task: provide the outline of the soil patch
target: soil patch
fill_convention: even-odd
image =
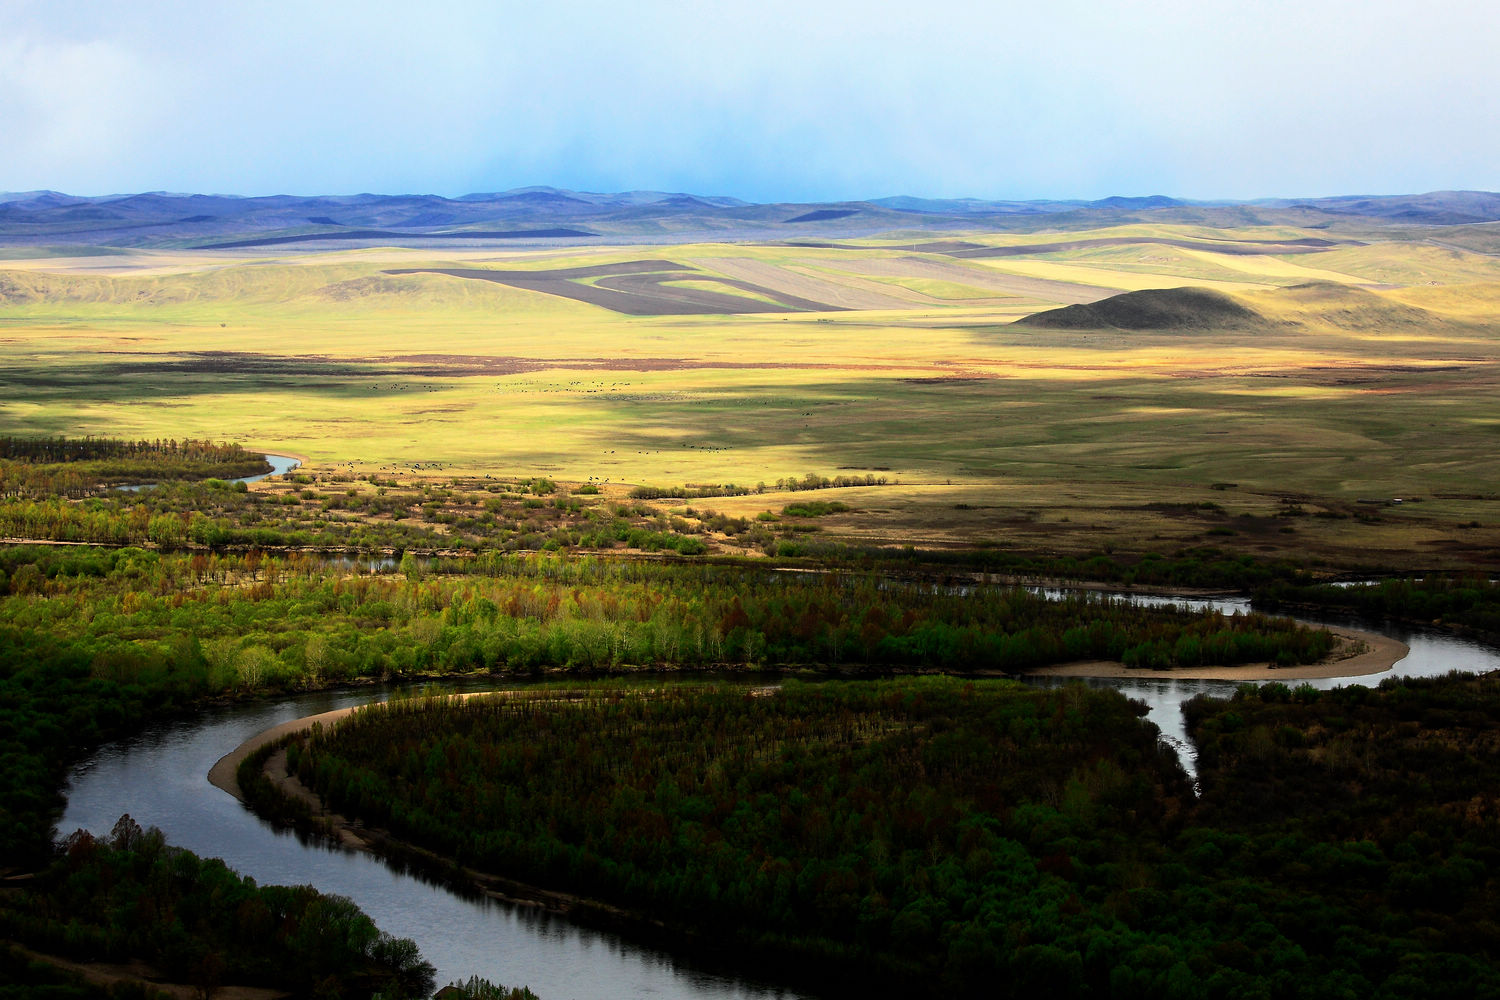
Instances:
[[[0,375],[15,383],[53,386],[71,379],[96,382],[107,376],[154,374],[169,372],[190,374],[259,375],[360,378],[379,377],[395,378],[499,376],[557,370],[645,372],[718,369],[737,370],[801,370],[910,372],[927,366],[919,362],[882,364],[861,363],[728,361],[662,357],[567,357],[549,358],[502,356],[425,354],[372,357],[331,358],[323,355],[282,356],[245,352],[212,351],[162,354],[146,352],[110,352],[138,360],[52,371],[46,378],[25,379],[0,368]]]

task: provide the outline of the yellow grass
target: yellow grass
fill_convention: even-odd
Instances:
[[[733,245],[610,247],[556,251],[383,249],[270,255],[188,252],[0,262],[0,432],[215,437],[308,455],[315,465],[352,461],[362,473],[441,463],[444,472],[527,474],[662,485],[767,481],[806,474],[884,474],[900,484],[856,494],[862,512],[819,522],[844,535],[1089,548],[1093,546],[1203,543],[1208,523],[1147,511],[1147,504],[1202,497],[1258,519],[1242,543],[1287,552],[1310,544],[1452,561],[1500,520],[1500,460],[1493,445],[1500,422],[1500,273],[1495,260],[1422,244],[1384,243],[1314,254],[1239,256],[1155,245],[1097,248],[1040,258],[960,259],[905,249],[845,251]],[[846,307],[845,312],[634,317],[539,292],[436,274],[383,275],[401,266],[542,269],[660,258],[699,268],[677,283],[728,293],[715,275]],[[1049,330],[1008,325],[1029,312],[1124,290],[1189,285],[1224,290],[1266,318],[1255,330]],[[1385,512],[1379,526],[1352,516],[1271,523],[1283,495],[1348,506],[1363,496],[1426,496],[1426,503]],[[1064,234],[961,234],[995,246],[1124,235],[1277,239],[1319,234],[1150,226]],[[751,497],[712,505],[755,513],[775,502]],[[1396,289],[1339,288],[1409,278]],[[1236,482],[1233,507],[1211,484]],[[1455,525],[1478,521],[1453,549]],[[1331,283],[1311,290],[1282,289],[1315,279]]]

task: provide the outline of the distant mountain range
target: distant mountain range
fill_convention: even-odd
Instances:
[[[1114,197],[1090,201],[998,201],[900,196],[853,202],[752,204],[735,198],[646,191],[604,194],[531,187],[451,198],[427,195],[272,196],[246,197],[156,192],[88,197],[45,191],[0,194],[0,246],[69,246],[201,249],[297,248],[306,246],[530,244],[794,239],[815,236],[845,237],[957,230],[1028,231],[1043,229],[1081,229],[1138,222],[1189,223],[1217,226],[1280,224],[1345,232],[1395,226],[1449,226],[1500,221],[1500,193],[1464,191],[1392,196],[1356,196],[1228,202],[1185,201],[1164,196]]]

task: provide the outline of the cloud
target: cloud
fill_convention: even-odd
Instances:
[[[141,144],[160,126],[156,113],[163,89],[160,82],[131,50],[106,40],[77,41],[44,39],[22,33],[0,37],[0,135],[4,136],[4,157],[13,173],[12,187],[68,187],[78,185],[94,190],[112,168],[135,157]]]
[[[899,192],[936,196],[1077,197],[1156,192],[1196,197],[1396,191],[1449,186],[1499,187],[1500,133],[1493,119],[1500,72],[1487,50],[1500,30],[1500,8],[1431,0],[1416,18],[1408,4],[1377,0],[1355,7],[1326,0],[1231,2],[1056,0],[1052,4],[768,1],[754,5],[640,0],[637,4],[456,2],[434,9],[394,3],[89,3],[16,1],[0,18],[0,188],[51,186],[89,192],[149,188],[242,192],[428,191],[450,194],[534,184],[600,189],[651,187],[769,199],[870,197]]]

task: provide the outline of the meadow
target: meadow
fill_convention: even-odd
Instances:
[[[0,567],[0,657],[11,784],[0,802],[0,840],[42,880],[0,907],[4,935],[56,954],[145,956],[184,982],[257,981],[299,954],[297,934],[256,953],[123,928],[63,926],[58,914],[106,905],[61,902],[95,871],[198,864],[124,822],[109,842],[73,838],[63,859],[52,845],[66,768],[103,742],[223,699],[430,676],[784,669],[800,673],[989,672],[1100,657],[1143,669],[1322,658],[1331,635],[1254,615],[1225,619],[993,588],[996,577],[1253,590],[1267,606],[1355,608],[1492,635],[1500,495],[1494,451],[1500,263],[1478,231],[1381,231],[1151,225],[1059,232],[563,248],[341,249],[279,241],[228,249],[7,252],[0,266],[0,539]],[[869,946],[909,980],[964,988],[1007,975],[1126,995],[1169,995],[1190,972],[1231,996],[1302,960],[1313,995],[1350,980],[1354,952],[1399,996],[1415,975],[1452,993],[1492,984],[1489,969],[1436,952],[1399,968],[1422,941],[1489,913],[1489,888],[1432,917],[1433,901],[1491,851],[1491,830],[1459,830],[1437,850],[1400,830],[1259,828],[1260,819],[1214,800],[1215,789],[1249,787],[1238,763],[1300,753],[1322,730],[1299,707],[1317,695],[1271,684],[1258,705],[1199,705],[1192,717],[1214,829],[1156,824],[1126,868],[1086,845],[1136,836],[1114,825],[1119,803],[1189,810],[1176,769],[1121,698],[1078,688],[1031,693],[983,685],[1068,727],[1079,705],[1103,710],[1120,767],[1080,771],[1020,797],[1005,835],[1035,856],[1033,894],[991,893],[1002,910],[1034,897],[1050,937],[1012,942],[1000,908],[951,942],[933,898],[875,906],[855,942],[828,931],[850,923],[846,906],[827,927],[786,925],[778,909],[753,908],[752,932],[856,963]],[[392,978],[423,978],[415,948],[383,937],[361,916],[310,896],[294,900],[363,934],[332,974],[368,992]],[[1374,919],[1336,883],[1351,863],[1401,876]],[[970,687],[904,677],[850,696],[960,702]],[[562,878],[545,843],[527,875],[565,884],[618,861],[616,844]],[[1314,587],[1319,576],[1467,570],[1360,589]],[[259,451],[300,456],[303,468],[250,486],[225,481],[260,469]],[[1276,853],[1291,833],[1328,862],[1314,878]],[[1197,914],[1227,912],[1218,892],[1259,905],[1206,937]],[[935,885],[961,860],[980,879],[1006,875],[961,841]],[[1210,893],[1190,891],[1226,854],[1247,859]],[[1333,941],[1297,916],[1326,895]],[[19,953],[3,953],[0,986],[32,977]],[[255,886],[206,883],[245,913]],[[697,907],[696,893],[678,886],[652,908]],[[106,489],[139,478],[174,480],[138,494]],[[1431,768],[1472,777],[1467,756]],[[1231,936],[1252,942],[1245,955],[1213,946]],[[1144,760],[1155,781],[1120,783]],[[1392,711],[1410,713],[1413,699],[1391,688]],[[981,898],[955,881],[952,906]],[[1128,940],[1110,928],[1155,920]],[[1355,710],[1329,702],[1329,727]],[[269,912],[292,898],[261,890]]]
[[[964,234],[962,238],[512,250],[165,250],[8,260],[0,270],[0,429],[9,434],[208,438],[301,455],[315,471],[421,477],[542,475],[619,492],[634,486],[771,483],[808,474],[884,476],[886,485],[838,491],[849,510],[818,520],[826,537],[933,548],[980,547],[1075,554],[1158,551],[1210,545],[1272,558],[1295,555],[1342,568],[1488,568],[1500,543],[1500,475],[1492,446],[1500,418],[1496,352],[1500,259],[1396,233],[1358,239],[1287,227],[1229,230],[1187,225],[1136,225],[1068,234]],[[1234,321],[1184,308],[1168,327],[1040,326],[1015,321],[1065,304],[1109,311],[1120,292],[1192,286],[1222,293],[1249,315]],[[713,507],[738,518],[778,510],[792,499],[772,492],[719,499]]]

